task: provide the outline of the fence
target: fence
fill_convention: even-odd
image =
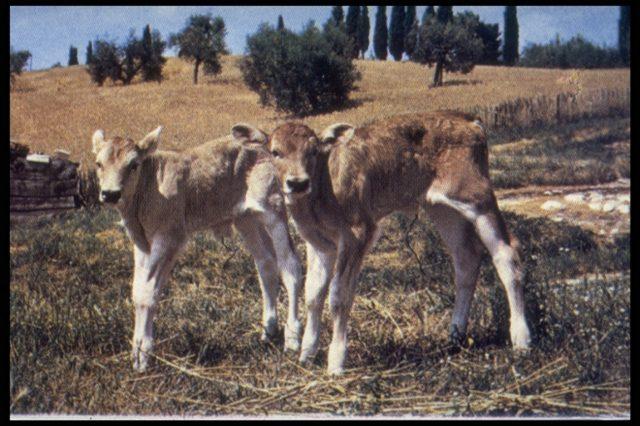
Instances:
[[[68,153],[58,149],[53,156],[38,154],[29,154],[29,147],[10,140],[10,213],[52,212],[79,207],[78,190],[78,178],[77,169],[79,164],[68,160]]]
[[[584,118],[626,116],[630,114],[630,88],[614,90],[597,90],[578,93],[561,93],[554,97],[544,95],[531,98],[519,98],[493,106],[477,106],[466,110],[480,117],[487,128],[494,129],[509,127],[531,127],[573,121]]]

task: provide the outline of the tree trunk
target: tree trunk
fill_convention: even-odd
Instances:
[[[193,78],[193,82],[197,85],[198,81],[198,70],[200,65],[200,61],[198,60],[197,60],[195,62]]]
[[[435,73],[434,71],[433,87],[437,87],[442,85],[443,64],[441,60],[436,63]]]

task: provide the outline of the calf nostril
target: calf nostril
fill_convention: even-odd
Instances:
[[[291,188],[292,192],[302,192],[307,190],[309,186],[309,179],[299,180],[294,180],[288,179],[287,181],[287,185]]]
[[[114,203],[118,201],[120,197],[120,191],[102,191],[102,197],[104,201],[110,203]]]

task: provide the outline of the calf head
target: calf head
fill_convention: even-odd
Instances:
[[[92,136],[93,152],[96,156],[96,170],[100,188],[100,202],[115,204],[123,197],[133,193],[138,182],[140,166],[144,158],[156,150],[162,126],[160,126],[136,143],[128,138],[114,137],[106,141],[102,130],[97,130]]]
[[[232,132],[237,139],[247,142],[263,143],[271,155],[278,172],[284,194],[288,203],[297,198],[310,194],[313,189],[316,167],[321,156],[326,155],[336,143],[345,143],[353,137],[354,129],[352,125],[343,123],[335,124],[326,128],[318,138],[312,129],[302,123],[286,123],[276,128],[269,137],[262,132],[247,124],[238,124],[232,128]]]

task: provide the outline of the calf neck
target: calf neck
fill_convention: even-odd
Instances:
[[[321,313],[327,294],[333,320],[333,333],[328,355],[328,371],[336,375],[343,371],[347,345],[347,324],[363,259],[381,232],[380,221],[394,211],[414,213],[423,206],[439,232],[453,260],[455,275],[456,297],[449,337],[460,342],[466,331],[470,306],[476,284],[483,247],[488,249],[508,296],[511,315],[511,340],[515,348],[527,348],[531,340],[525,319],[523,291],[520,279],[516,242],[508,233],[489,180],[486,137],[480,123],[461,113],[445,111],[435,113],[401,115],[376,121],[359,128],[343,123],[330,126],[319,137],[303,123],[287,123],[275,129],[266,142],[280,176],[283,193],[296,227],[306,242],[308,264],[305,295],[308,312],[300,358],[302,362],[315,355],[318,348]]]
[[[233,226],[241,235],[246,247],[254,257],[263,298],[263,341],[273,337],[277,330],[276,307],[280,277],[287,289],[289,301],[287,322],[285,328],[285,348],[298,350],[301,327],[297,317],[297,303],[301,280],[300,263],[289,235],[286,212],[275,169],[268,155],[260,145],[248,143],[246,136],[236,132],[231,136],[212,141],[180,153],[156,150],[161,127],[138,142],[118,137],[106,140],[100,129],[92,137],[100,188],[100,200],[114,206],[119,212],[128,235],[133,243],[135,265],[132,290],[135,313],[132,356],[135,369],[146,370],[153,339],[153,319],[160,291],[169,276],[177,256],[191,234],[199,230],[211,230],[218,235],[228,234]]]

